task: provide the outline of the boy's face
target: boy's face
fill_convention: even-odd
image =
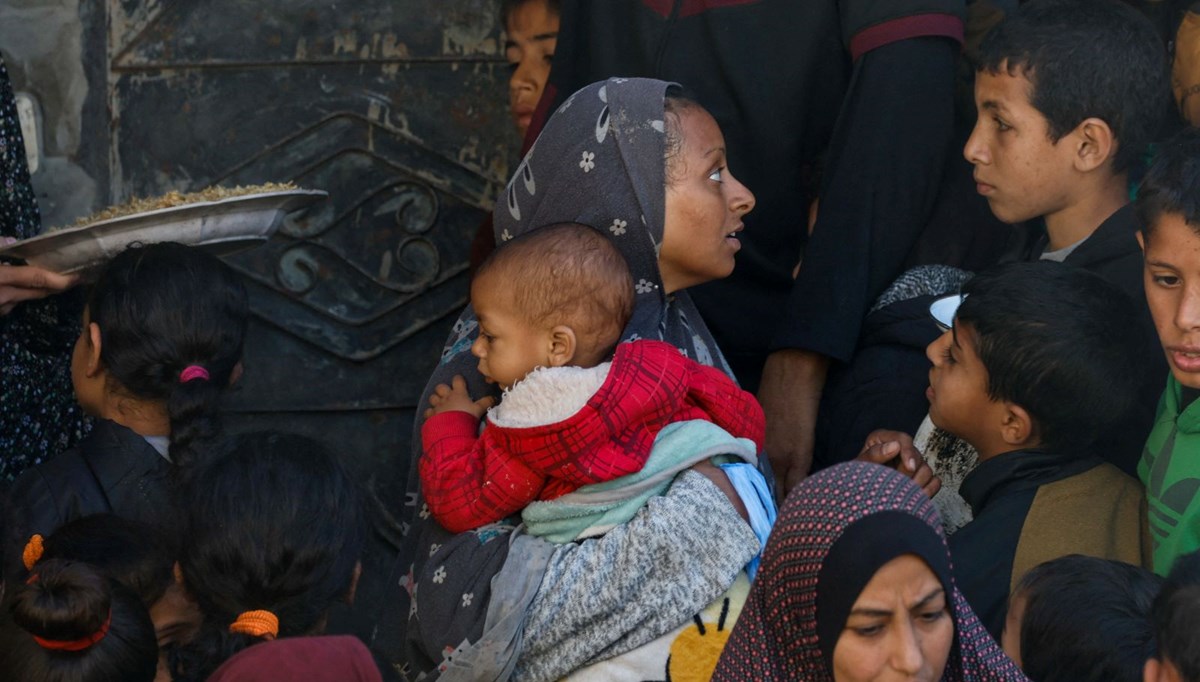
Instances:
[[[512,71],[509,82],[510,113],[520,133],[523,137],[530,124],[534,111],[546,84],[555,50],[560,17],[551,11],[544,0],[527,0],[513,9],[506,21],[506,34],[505,55]]]
[[[1200,236],[1178,214],[1163,214],[1155,224],[1152,237],[1146,239],[1139,233],[1145,256],[1144,281],[1146,296],[1158,335],[1173,375],[1180,384],[1193,388],[1200,388]]]
[[[552,341],[550,332],[531,325],[517,312],[508,291],[512,281],[506,283],[502,272],[486,271],[471,284],[471,299],[479,324],[479,335],[471,347],[471,351],[479,360],[478,369],[489,383],[497,383],[504,391],[522,379],[536,367],[550,365],[548,350]]]
[[[929,374],[930,385],[926,394],[930,404],[929,417],[936,426],[963,439],[982,452],[997,436],[988,427],[1001,424],[1001,418],[996,410],[1003,410],[1003,405],[991,399],[987,393],[988,373],[976,352],[974,331],[970,326],[956,321],[953,329],[946,332],[927,347],[927,356],[933,364]]]
[[[964,156],[973,166],[977,191],[987,199],[994,215],[1003,222],[1016,223],[1043,216],[1049,218],[1070,206],[1074,177],[1073,152],[1065,136],[1056,143],[1051,141],[1048,121],[1030,102],[1033,85],[1021,72],[1009,76],[1004,63],[997,74],[982,70],[976,73],[975,98],[978,111],[977,122],[964,148]]]

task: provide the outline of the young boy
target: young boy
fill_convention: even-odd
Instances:
[[[1151,607],[1163,580],[1146,569],[1119,562],[1078,555],[1070,555],[1039,565],[1025,575],[1013,592],[1002,639],[1003,648],[1033,682],[1142,682],[1144,662],[1154,652],[1154,633],[1150,618]]]
[[[433,517],[449,531],[460,532],[502,520],[537,500],[550,500],[588,484],[608,481],[642,471],[658,433],[670,423],[697,419],[710,420],[733,436],[750,439],[760,452],[765,425],[762,410],[755,399],[718,370],[688,359],[670,344],[646,340],[616,345],[632,311],[634,292],[627,264],[614,245],[593,229],[578,224],[562,224],[537,230],[505,244],[484,262],[471,285],[471,298],[479,323],[479,336],[471,347],[484,378],[505,390],[503,401],[491,410],[492,398],[472,400],[461,377],[434,390],[421,432],[425,455],[418,461],[423,493]],[[479,434],[479,422],[487,411],[486,428]]]
[[[1181,557],[1174,565],[1152,607],[1152,617],[1157,647],[1156,654],[1146,661],[1143,673],[1143,682],[1200,682],[1200,618],[1200,551]]]
[[[964,479],[959,491],[971,508],[974,519],[949,538],[957,584],[986,627],[999,637],[1011,587],[1027,570],[1047,560],[1074,553],[1144,565],[1149,556],[1143,534],[1144,496],[1138,482],[1095,456],[1103,427],[1121,418],[1131,401],[1144,364],[1137,361],[1141,350],[1136,330],[1127,323],[1133,303],[1097,275],[1051,262],[1013,263],[978,275],[962,287],[965,295],[951,329],[928,347],[930,419],[938,427],[964,440],[978,452],[979,463]]]
[[[986,197],[994,214],[1005,223],[1034,223],[1012,255],[1016,260],[1054,260],[1095,272],[1121,290],[1137,305],[1120,324],[1141,328],[1144,355],[1155,346],[1152,322],[1143,302],[1141,257],[1135,238],[1137,226],[1129,201],[1128,173],[1143,155],[1164,116],[1170,93],[1166,52],[1152,24],[1134,8],[1116,0],[1035,0],[994,28],[981,45],[975,90],[979,118],[963,152],[973,165],[977,190]],[[1159,394],[1164,367],[1156,367],[1134,388],[1143,399],[1135,403],[1133,421],[1122,420],[1101,454],[1132,475],[1153,415],[1148,404]]]
[[[1138,238],[1145,252],[1145,295],[1171,372],[1137,473],[1145,486],[1150,509],[1149,520],[1154,549],[1153,568],[1158,574],[1167,574],[1178,556],[1200,549],[1200,421],[1200,404],[1195,399],[1200,393],[1200,267],[1200,132],[1190,128],[1162,146],[1159,155],[1138,191],[1137,208],[1143,226]]]

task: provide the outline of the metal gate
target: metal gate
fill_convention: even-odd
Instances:
[[[253,315],[243,377],[228,407],[232,429],[278,428],[319,437],[345,454],[376,500],[378,540],[368,558],[368,576],[385,573],[398,527],[387,512],[400,509],[408,469],[410,428],[420,393],[467,293],[465,269],[470,238],[504,179],[517,142],[506,112],[505,69],[494,0],[360,0],[352,3],[305,0],[107,0],[107,102],[110,115],[108,184],[112,201],[208,186],[289,181],[330,192],[329,201],[291,219],[267,245],[229,257],[249,285]],[[360,589],[360,602],[372,602],[370,579]]]

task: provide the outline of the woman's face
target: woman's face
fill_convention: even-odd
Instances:
[[[946,595],[940,582],[924,561],[914,555],[903,555],[889,562],[878,570],[856,599],[834,650],[833,669],[835,682],[855,682],[905,680],[932,682],[941,679],[953,643],[954,629]]]
[[[741,247],[736,234],[743,229],[742,217],[755,206],[754,195],[732,175],[726,165],[725,143],[720,129],[711,115],[698,106],[688,106],[677,112],[680,149],[670,160],[669,179],[666,190],[664,232],[659,259],[659,264],[665,291],[669,293],[728,276],[734,268],[734,256]]]
[[[509,81],[510,113],[521,135],[525,135],[550,73],[551,63],[554,54],[559,26],[559,16],[549,8],[545,0],[528,0],[513,8],[506,20],[506,32],[505,55],[512,71]]]

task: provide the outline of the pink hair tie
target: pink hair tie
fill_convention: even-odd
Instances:
[[[185,383],[196,379],[209,380],[210,376],[207,370],[200,366],[196,365],[190,365],[180,372],[180,383]]]

